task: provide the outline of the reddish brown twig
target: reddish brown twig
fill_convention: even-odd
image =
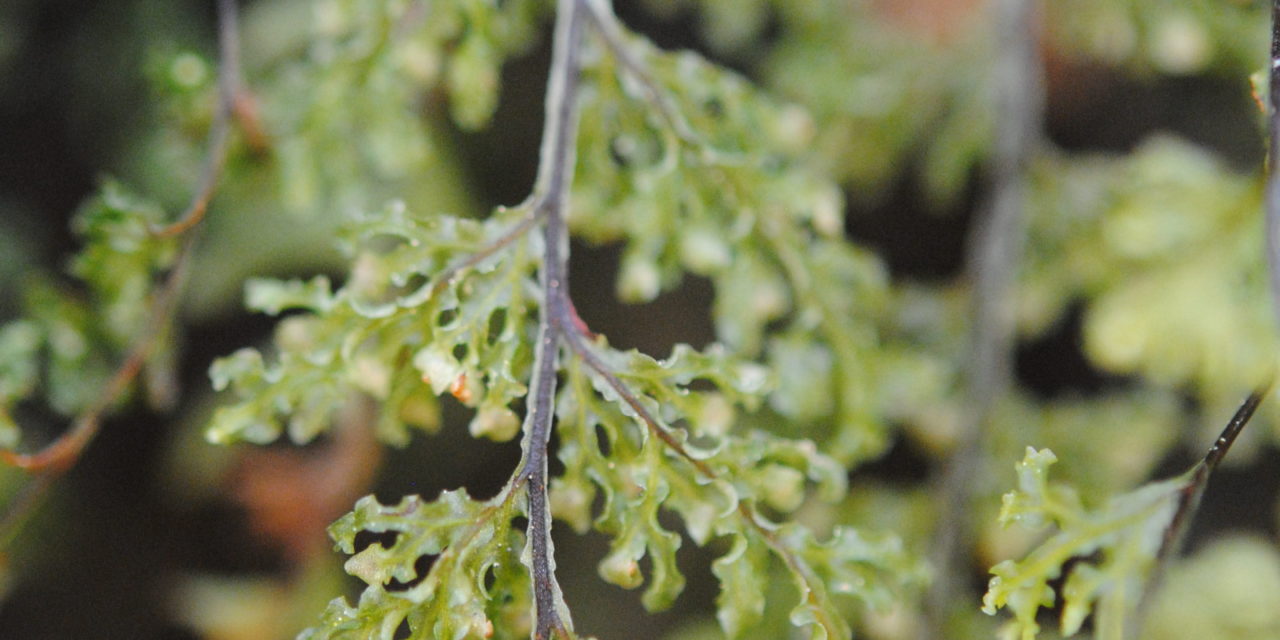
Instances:
[[[218,104],[210,131],[205,163],[198,186],[189,205],[182,215],[171,224],[151,229],[152,234],[161,237],[173,237],[186,232],[199,223],[207,212],[209,204],[226,160],[228,143],[233,119],[255,123],[255,129],[250,132],[265,143],[265,137],[260,128],[256,127],[257,118],[250,99],[241,96],[239,69],[237,13],[235,0],[218,0],[219,24],[219,44],[220,54],[218,84]]]
[[[39,503],[53,482],[76,463],[87,446],[100,430],[104,415],[124,395],[154,352],[172,318],[189,266],[197,234],[189,232],[180,247],[173,265],[151,302],[147,322],[132,342],[123,360],[92,402],[80,412],[66,432],[38,451],[31,453],[0,451],[0,461],[37,475],[8,505],[0,522],[0,546],[8,541]],[[172,225],[152,232],[162,237],[172,237],[192,230],[202,219],[212,197],[221,168],[225,161],[232,97],[238,85],[238,70],[236,9],[235,0],[220,0],[218,4],[220,24],[219,116],[214,123],[204,173],[190,207],[181,219]]]
[[[6,450],[0,452],[0,459],[7,464],[32,472],[56,476],[73,466],[85,447],[98,432],[104,414],[137,377],[158,343],[158,338],[170,318],[186,272],[194,239],[194,234],[185,242],[174,265],[153,302],[148,322],[122,362],[91,404],[80,413],[69,430],[37,452],[26,454]]]

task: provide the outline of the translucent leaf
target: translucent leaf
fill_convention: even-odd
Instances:
[[[1178,7],[1175,12],[1157,2],[1138,0],[1119,4],[1095,0],[1078,0],[1067,6],[1056,6],[1046,17],[1055,27],[1055,39],[1064,50],[1078,56],[1088,56],[1110,66],[1122,66],[1141,71],[1168,74],[1177,76],[1204,72],[1211,67],[1230,70],[1240,76],[1246,75],[1256,67],[1258,60],[1255,51],[1266,51],[1268,33],[1265,27],[1267,16],[1264,6],[1249,4],[1216,7],[1194,3]]]
[[[720,582],[721,590],[717,600],[717,619],[728,638],[752,637],[750,633],[764,615],[766,583],[768,578],[767,555],[763,546],[750,544],[745,536],[734,537],[730,551],[716,560],[711,567]]]
[[[1050,583],[1061,577],[1065,568],[1071,567],[1062,588],[1062,633],[1067,637],[1076,634],[1091,612],[1095,614],[1094,631],[1099,640],[1119,640],[1127,635],[1147,580],[1167,539],[1174,517],[1192,484],[1192,473],[1170,480],[1148,484],[1130,493],[1114,497],[1096,512],[1083,509],[1072,491],[1047,484],[1048,468],[1057,460],[1051,452],[1028,448],[1026,456],[1018,466],[1019,488],[1005,495],[1000,522],[1021,522],[1038,528],[1050,523],[1058,530],[1020,561],[1005,560],[990,569],[993,575],[983,602],[983,611],[994,615],[999,608],[1007,608],[1013,613],[1012,632],[1025,640],[1037,637],[1040,628],[1036,621],[1038,609],[1053,606],[1056,597]],[[1072,559],[1084,559],[1070,565]]]
[[[7,406],[31,393],[38,381],[39,365],[37,358],[43,339],[39,326],[31,321],[18,320],[0,327],[0,404]]]
[[[434,149],[422,106],[426,94],[436,87],[447,89],[457,123],[473,129],[487,124],[498,96],[498,72],[503,61],[532,45],[544,4],[521,0],[501,3],[479,2],[408,3],[371,0],[327,0],[314,6],[314,23],[305,43],[306,58],[272,61],[283,70],[264,86],[263,102],[274,107],[273,119],[280,131],[279,176],[285,204],[298,211],[362,209],[397,191],[380,188],[390,184],[408,190],[430,165]]]
[[[475,434],[498,439],[514,437],[519,422],[512,420],[507,405],[527,392],[524,383],[532,356],[529,337],[533,334],[536,309],[529,298],[535,266],[524,238],[509,238],[505,261],[479,260],[449,272],[450,266],[497,243],[519,222],[520,211],[501,210],[485,222],[442,216],[416,218],[400,204],[394,203],[355,222],[345,235],[349,250],[357,254],[349,282],[335,292],[323,276],[307,282],[250,281],[246,291],[250,306],[271,313],[300,308],[305,313],[288,317],[278,325],[274,342],[277,354],[272,362],[253,350],[243,350],[214,363],[209,372],[217,389],[231,388],[242,401],[216,411],[208,436],[219,443],[242,438],[268,442],[286,429],[293,440],[304,443],[329,428],[332,416],[354,392],[364,392],[390,404],[377,423],[379,435],[398,446],[409,441],[408,426],[432,430],[439,424],[434,396],[448,392],[465,405],[482,407],[475,423]]]
[[[307,282],[298,280],[282,281],[254,278],[246,282],[245,287],[246,308],[270,315],[277,315],[286,309],[303,309],[322,314],[330,310],[335,303],[328,277],[318,276]]]
[[[106,182],[99,195],[81,207],[72,223],[75,230],[85,243],[85,248],[72,260],[71,271],[89,285],[100,323],[118,348],[130,342],[146,321],[152,295],[160,272],[171,265],[177,249],[176,239],[159,237],[151,233],[151,227],[165,222],[164,212],[156,205],[132,195],[120,183]]]
[[[446,491],[430,504],[413,495],[392,506],[382,505],[370,496],[359,501],[354,510],[329,528],[339,549],[351,555],[345,565],[347,572],[362,579],[367,585],[354,609],[341,600],[331,603],[317,626],[303,633],[302,638],[390,638],[403,621],[407,621],[412,638],[485,638],[494,634],[494,617],[511,619],[510,607],[528,607],[528,582],[519,560],[523,537],[511,528],[511,519],[520,513],[506,492],[488,502],[475,502],[462,491]],[[396,534],[388,547],[378,541],[357,552],[356,537],[363,532]],[[424,558],[431,562],[425,575],[417,572]],[[492,584],[486,584],[486,576],[492,576]]]
[[[914,158],[922,159],[924,185],[939,206],[954,201],[972,168],[987,152],[986,133],[993,128],[988,92],[983,90],[997,71],[992,63],[996,41],[989,20],[980,19],[972,5],[938,5],[925,16],[875,4],[771,3],[777,10],[777,31],[770,37],[774,50],[764,63],[760,80],[773,93],[797,101],[811,112],[822,133],[807,143],[857,196],[871,201],[883,196]]]
[[[605,57],[589,77],[593,84],[584,104],[580,172],[570,223],[575,232],[597,242],[620,240],[625,244],[617,289],[625,300],[647,300],[680,282],[685,272],[708,277],[715,287],[714,315],[719,339],[731,352],[753,358],[766,351],[771,364],[788,369],[770,400],[784,417],[801,422],[829,453],[845,464],[876,456],[887,446],[883,408],[875,401],[874,376],[867,375],[868,353],[876,347],[878,313],[883,310],[886,279],[880,260],[842,240],[842,193],[814,158],[804,137],[814,135],[804,108],[776,102],[738,76],[689,53],[665,53],[620,31],[617,38],[644,67],[643,77]],[[790,367],[797,354],[786,346],[803,341],[816,368]],[[669,237],[672,228],[684,229],[677,240]]]
[[[701,428],[698,422],[705,404],[686,400],[706,396],[743,402],[757,400],[765,388],[725,373],[734,371],[733,361],[714,348],[701,354],[679,346],[667,360],[656,361],[635,353],[620,354],[596,345],[597,355],[603,362],[619,364],[619,374],[646,412],[639,412],[604,379],[571,362],[567,384],[560,394],[558,431],[565,474],[553,481],[552,503],[555,514],[582,531],[593,516],[590,507],[598,490],[604,494],[603,506],[592,524],[614,537],[610,553],[600,563],[600,573],[608,581],[630,588],[651,580],[644,601],[647,607],[666,606],[684,584],[674,566],[679,537],[660,528],[655,517],[660,506],[681,514],[692,540],[703,545],[714,535],[731,537],[732,549],[712,567],[722,583],[718,618],[728,634],[741,637],[763,614],[767,557],[775,554],[790,571],[803,600],[792,622],[835,637],[846,637],[849,631],[843,612],[830,597],[828,588],[876,606],[885,604],[898,580],[919,570],[895,539],[871,542],[851,530],[840,528],[823,544],[796,524],[777,528],[754,512],[753,504],[767,504],[783,512],[794,509],[809,496],[811,485],[823,500],[838,500],[845,494],[845,471],[810,442],[791,440],[755,430]],[[701,379],[719,384],[717,391],[695,391],[677,386]],[[651,576],[641,576],[639,560],[648,555],[653,569]],[[685,458],[673,448],[672,441],[685,448]],[[754,389],[756,396],[743,396],[741,389]],[[687,425],[688,432],[670,426],[676,422]],[[700,444],[714,432],[714,443]]]

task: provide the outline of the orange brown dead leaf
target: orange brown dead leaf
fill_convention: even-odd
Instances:
[[[329,544],[326,530],[329,524],[345,513],[359,496],[367,492],[383,454],[371,427],[372,413],[368,401],[353,401],[354,407],[344,411],[331,441],[308,449],[247,449],[229,476],[229,489],[233,499],[247,511],[249,524],[255,533],[281,548],[294,567],[303,566],[310,557],[328,552]]]

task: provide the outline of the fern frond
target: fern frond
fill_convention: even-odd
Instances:
[[[1210,476],[1260,404],[1272,384],[1268,382],[1246,398],[1203,459],[1182,475],[1168,480],[1150,483],[1129,493],[1112,497],[1098,510],[1085,509],[1073,488],[1050,485],[1047,472],[1058,459],[1051,451],[1028,447],[1023,461],[1017,464],[1018,488],[1004,495],[1000,518],[1002,524],[1018,523],[1035,530],[1052,527],[1058,531],[1018,561],[1006,560],[994,566],[982,610],[992,616],[1001,608],[1008,608],[1015,617],[1005,628],[1005,637],[1035,640],[1041,629],[1035,618],[1042,607],[1052,607],[1058,598],[1049,583],[1065,577],[1061,585],[1061,634],[1068,637],[1077,634],[1092,613],[1095,637],[1099,640],[1119,640],[1135,636],[1152,577],[1175,551],[1194,513]]]
[[[323,276],[308,282],[250,281],[246,295],[250,307],[273,315],[289,309],[307,312],[282,321],[276,336],[277,359],[269,365],[257,350],[247,349],[215,362],[210,371],[216,389],[234,388],[243,401],[218,409],[207,435],[219,443],[241,439],[260,442],[276,439],[287,424],[291,439],[305,443],[328,428],[330,416],[356,390],[390,403],[379,424],[379,434],[391,444],[404,444],[408,439],[406,423],[432,429],[439,422],[432,396],[448,392],[467,406],[480,408],[471,424],[472,433],[503,441],[514,437],[519,424],[508,404],[524,395],[532,353],[529,345],[536,320],[535,240],[509,234],[527,214],[521,209],[505,210],[483,222],[445,216],[418,218],[396,205],[353,224],[350,249],[359,252],[347,284],[335,292]],[[497,256],[473,261],[497,244],[508,249]]]

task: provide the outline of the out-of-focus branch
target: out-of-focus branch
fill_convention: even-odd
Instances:
[[[1277,149],[1280,149],[1280,0],[1272,0],[1272,39],[1270,59],[1268,98],[1268,123],[1269,143],[1267,159],[1267,180],[1265,206],[1266,246],[1270,276],[1273,304],[1280,320],[1280,165],[1277,161]]]
[[[1015,273],[1025,237],[1023,215],[1026,196],[1026,170],[1039,136],[1043,105],[1042,71],[1038,53],[1035,3],[1028,0],[1001,0],[994,5],[1000,44],[994,72],[996,129],[988,193],[968,245],[968,275],[972,288],[970,341],[965,410],[955,452],[938,478],[936,493],[938,518],[932,555],[935,577],[926,596],[923,638],[942,638],[946,618],[966,583],[968,550],[972,540],[970,505],[976,473],[981,466],[985,440],[985,426],[995,405],[1010,385],[1013,362]]]
[[[174,264],[153,297],[146,322],[131,344],[123,360],[92,402],[80,412],[66,432],[37,452],[26,454],[0,450],[0,461],[38,475],[6,507],[0,522],[0,545],[7,543],[34,509],[55,479],[74,466],[87,446],[100,430],[103,417],[129,388],[157,347],[172,319],[188,270],[197,235],[189,232],[179,248]],[[235,0],[218,0],[220,61],[219,76],[219,109],[211,131],[204,172],[187,212],[174,224],[152,231],[157,235],[168,237],[191,231],[202,219],[212,197],[227,151],[227,140],[234,100],[239,87],[237,9]]]
[[[199,183],[190,203],[180,218],[168,225],[152,229],[152,233],[161,237],[171,237],[182,234],[199,223],[204,217],[225,163],[232,122],[239,113],[241,120],[256,122],[256,115],[247,96],[241,96],[241,82],[239,72],[239,42],[236,0],[218,0],[219,29],[218,34],[219,46],[218,103],[210,130],[205,162]],[[254,132],[261,137],[261,130],[255,127]]]
[[[700,142],[699,136],[694,132],[668,94],[658,84],[651,72],[628,45],[625,39],[624,30],[606,0],[587,0],[588,14],[597,32],[623,71],[642,87],[646,98],[655,109],[659,112],[679,138],[684,142],[696,144]]]

